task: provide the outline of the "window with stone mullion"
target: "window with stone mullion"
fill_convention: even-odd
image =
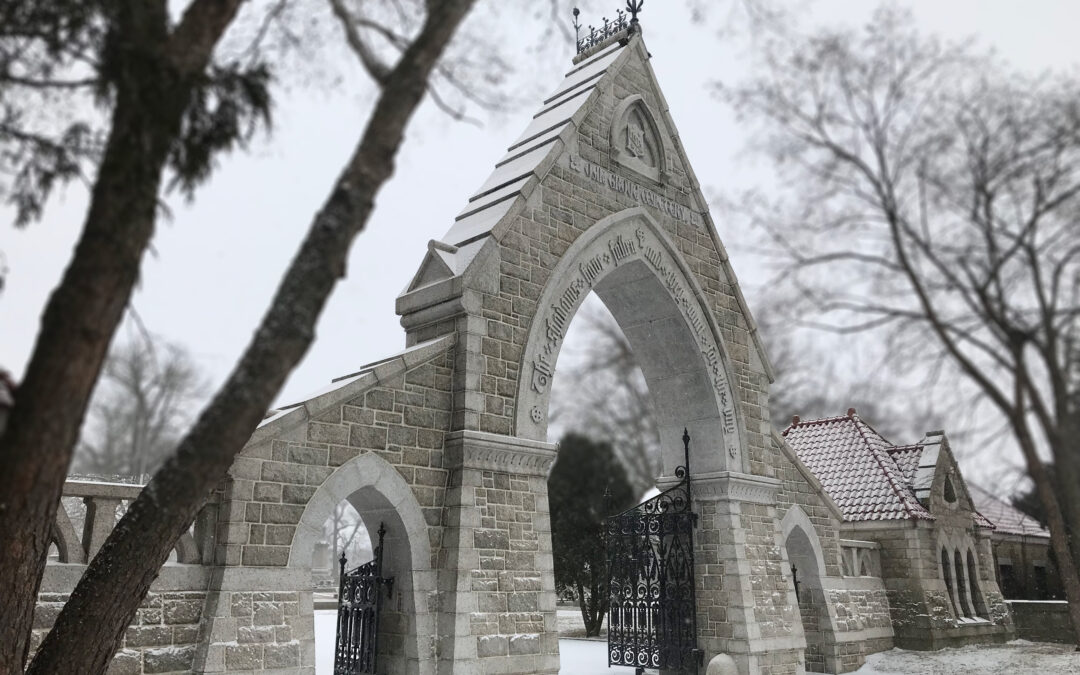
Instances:
[[[969,550],[967,554],[967,560],[968,578],[972,603],[976,616],[986,618],[988,615],[981,591],[978,580],[978,568],[973,553]]]
[[[953,556],[956,573],[955,583],[958,590],[958,594],[959,606],[965,617],[973,617],[974,613],[971,608],[970,602],[968,596],[968,586],[965,571],[964,562],[959,550],[955,550]]]
[[[958,607],[956,595],[954,590],[952,564],[947,549],[941,548],[941,568],[946,587],[946,591],[949,598],[949,603],[954,615],[959,618],[961,615]]]

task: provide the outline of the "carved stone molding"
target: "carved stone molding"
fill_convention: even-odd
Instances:
[[[763,504],[775,504],[777,500],[777,493],[782,485],[782,480],[755,475],[724,471],[690,475],[692,492],[694,500],[713,501],[725,500]],[[663,477],[657,480],[657,487],[663,490],[675,484],[679,480],[672,477]]]
[[[547,476],[556,456],[556,448],[554,444],[482,432],[465,430],[453,432],[447,435],[445,443],[445,456],[448,468],[476,469],[522,475]]]
[[[660,286],[661,310],[641,305],[625,310],[635,314],[647,310],[658,316],[668,309],[685,322],[686,340],[677,345],[686,355],[688,364],[701,365],[694,377],[713,391],[702,391],[696,400],[703,403],[696,420],[709,420],[715,430],[709,432],[725,457],[707,468],[743,468],[742,435],[730,363],[713,316],[677,248],[671,243],[660,224],[643,207],[633,207],[600,220],[564,253],[538,303],[524,350],[516,401],[515,433],[534,438],[545,438],[547,429],[546,413],[557,359],[570,323],[589,292],[599,289],[616,270],[641,269]],[[680,432],[684,426],[681,419],[671,423]]]

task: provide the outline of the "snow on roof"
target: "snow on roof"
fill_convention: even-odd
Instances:
[[[492,173],[471,198],[450,229],[440,240],[446,244],[460,247],[487,236],[511,209],[517,198],[527,194],[536,181],[529,180],[545,171],[545,161],[551,156],[557,145],[556,141],[580,113],[605,74],[624,51],[625,41],[616,41],[577,62],[566,74],[564,79],[545,100],[526,128],[497,163]]]
[[[262,429],[266,428],[274,422],[283,418],[299,408],[304,407],[331,394],[342,391],[366,376],[377,375],[380,369],[388,371],[402,369],[428,359],[437,353],[450,347],[453,343],[452,336],[442,336],[409,347],[389,357],[364,365],[357,371],[334,379],[328,384],[302,397],[296,402],[284,405],[268,411],[257,428]],[[378,377],[368,379],[375,383]]]
[[[976,485],[968,483],[968,489],[976,509],[992,524],[998,533],[1023,535],[1050,538],[1050,533],[1034,519],[1020,511],[1012,505],[986,490]]]
[[[914,480],[916,470],[919,466],[924,447],[920,444],[914,444],[905,446],[893,446],[886,450],[897,465],[907,484],[912,485]]]
[[[915,453],[914,446],[902,448],[894,447],[851,409],[847,415],[804,422],[796,419],[782,434],[799,458],[817,478],[848,521],[933,519],[932,515],[915,497],[907,477],[912,462],[917,466],[921,450]],[[893,449],[897,450],[903,469],[891,453]]]

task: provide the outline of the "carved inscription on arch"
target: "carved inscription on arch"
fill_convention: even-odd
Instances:
[[[567,165],[570,170],[614,191],[628,196],[636,202],[653,208],[668,216],[686,224],[702,227],[701,218],[693,210],[650,189],[573,154],[567,154]]]
[[[671,296],[690,329],[706,366],[719,407],[726,449],[733,459],[738,454],[738,435],[734,399],[721,354],[700,306],[680,270],[657,238],[641,227],[631,235],[617,234],[589,245],[588,255],[562,283],[550,305],[540,308],[542,333],[540,342],[526,360],[531,391],[537,395],[546,395],[549,391],[559,350],[570,323],[579,305],[602,277],[622,263],[637,259],[643,260],[654,272]],[[533,416],[534,424],[541,421]]]

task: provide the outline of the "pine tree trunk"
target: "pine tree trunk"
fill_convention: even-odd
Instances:
[[[404,128],[425,94],[429,74],[474,0],[448,0],[431,4],[429,13],[419,37],[406,50],[387,80],[358,146],[290,266],[269,309],[236,368],[171,457],[132,504],[92,562],[42,644],[27,672],[42,675],[57,673],[104,673],[125,632],[163,562],[214,486],[219,483],[291,372],[313,341],[315,323],[336,281],[343,276],[350,244],[369,219],[377,191],[392,173],[395,155],[403,139]]]
[[[0,558],[0,673],[20,672],[26,659],[33,612],[50,542],[50,533],[80,427],[110,341],[120,321],[138,277],[141,259],[152,235],[163,168],[170,147],[177,135],[190,92],[190,74],[170,59],[167,6],[163,0],[146,0],[135,3],[117,3],[108,13],[115,98],[109,137],[92,192],[85,224],[71,262],[45,308],[38,337],[5,432],[0,439],[0,540],[5,542]],[[205,39],[217,23],[227,25],[240,0],[207,3],[214,9],[199,38]],[[184,52],[184,63],[203,71],[215,38],[199,63],[197,48]]]

